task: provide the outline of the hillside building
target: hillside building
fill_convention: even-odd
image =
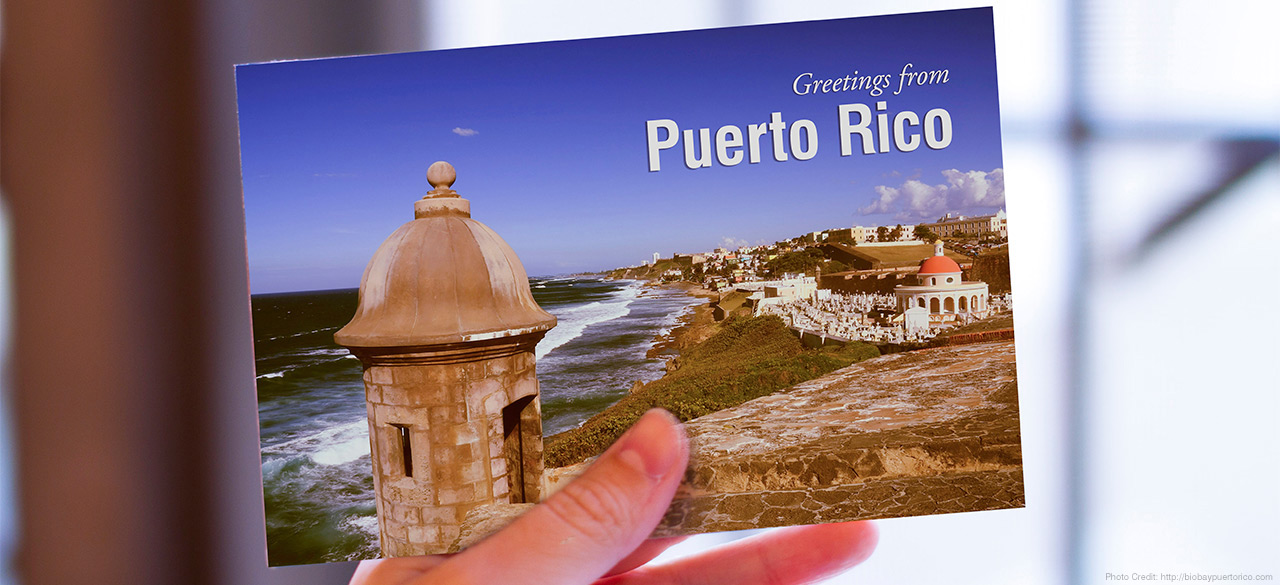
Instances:
[[[995,234],[1003,238],[1007,238],[1007,220],[1005,212],[1002,208],[997,213],[990,215],[970,217],[948,213],[936,222],[920,224],[940,237],[973,236],[980,236],[987,233]]]
[[[897,285],[894,290],[898,311],[904,313],[913,308],[920,308],[928,311],[930,325],[956,321],[960,317],[984,318],[989,314],[987,283],[974,281],[963,281],[961,265],[945,255],[942,242],[938,240],[935,244],[935,254],[921,263],[916,275],[917,283],[912,285]]]

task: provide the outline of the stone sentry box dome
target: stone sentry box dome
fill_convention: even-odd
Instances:
[[[426,173],[433,190],[414,204],[415,219],[397,228],[375,252],[362,277],[358,307],[352,320],[335,334],[335,340],[358,357],[363,364],[381,548],[386,557],[452,552],[467,512],[484,504],[537,502],[541,498],[542,454],[541,420],[534,346],[557,321],[534,301],[525,270],[513,250],[492,229],[470,218],[470,204],[450,188],[457,177],[451,164],[436,161]]]

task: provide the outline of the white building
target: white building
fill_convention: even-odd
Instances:
[[[780,306],[800,300],[815,301],[828,298],[831,291],[818,289],[816,278],[812,277],[801,277],[756,283],[751,283],[760,285],[753,294],[748,297],[748,301],[753,308],[753,316],[759,316],[768,306]]]
[[[855,226],[851,227],[851,237],[858,244],[878,242],[879,240],[878,236],[879,226]],[[902,231],[897,241],[910,242],[917,242],[914,232],[916,225],[902,225]],[[884,226],[890,233],[898,226]]]
[[[894,291],[899,312],[905,312],[914,306],[928,310],[930,323],[937,324],[955,321],[960,316],[983,318],[989,314],[988,301],[988,284],[976,281],[962,282],[960,266],[953,260],[945,256],[942,243],[939,239],[935,244],[935,255],[925,260],[917,274],[918,285],[898,285]]]

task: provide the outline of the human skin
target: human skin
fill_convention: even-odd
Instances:
[[[644,565],[684,537],[646,540],[668,507],[688,464],[688,445],[681,424],[666,411],[650,410],[581,476],[501,530],[461,553],[450,555],[393,558],[360,563],[350,585],[468,585],[519,583],[523,585],[639,585],[662,584],[696,585],[724,583],[782,585],[807,583],[845,570],[869,557],[878,539],[873,524],[862,522],[794,527],[773,530],[662,565]]]

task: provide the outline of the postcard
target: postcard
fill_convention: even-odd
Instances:
[[[661,406],[685,421],[692,452],[686,477],[655,536],[1019,507],[1024,505],[1013,320],[992,12],[985,8],[519,45],[243,65],[236,72],[269,564],[282,565],[454,552],[476,542],[571,481],[647,409]]]

